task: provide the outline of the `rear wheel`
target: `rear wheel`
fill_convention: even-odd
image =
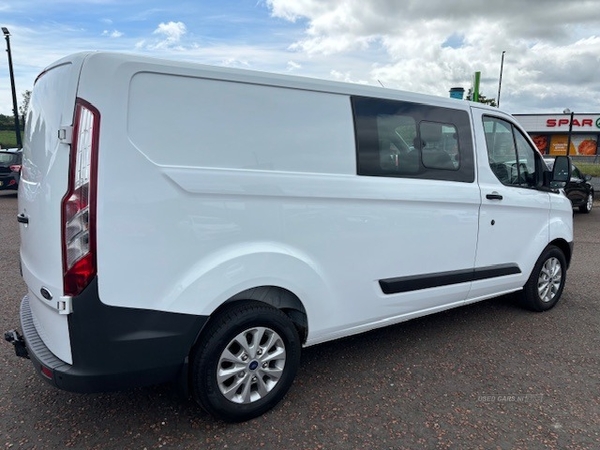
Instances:
[[[298,333],[293,323],[282,311],[261,303],[254,302],[244,303],[234,304],[212,320],[203,334],[207,338],[196,349],[192,357],[192,388],[195,400],[206,410],[217,418],[232,422],[245,421],[261,415],[276,405],[285,395],[292,383],[299,365],[301,346]]]
[[[550,245],[546,248],[536,263],[532,272],[523,290],[523,302],[526,307],[535,311],[543,311],[548,310],[555,306],[560,299],[566,279],[566,259],[562,251],[558,247]]]
[[[593,202],[594,198],[592,193],[589,193],[586,200],[586,203],[580,206],[579,208],[580,212],[585,213],[590,213],[593,207]]]

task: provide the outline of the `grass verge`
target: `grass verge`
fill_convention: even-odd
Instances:
[[[17,147],[16,139],[16,135],[14,131],[8,130],[0,130],[0,146],[3,148],[13,148]]]
[[[600,177],[600,164],[586,163],[575,163],[582,173],[593,176],[594,177]]]

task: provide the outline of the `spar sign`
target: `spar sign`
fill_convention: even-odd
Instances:
[[[583,128],[592,129],[600,129],[600,117],[594,118],[574,118],[572,124],[572,129],[585,129]],[[568,126],[570,121],[569,118],[562,117],[560,118],[548,118],[546,121],[546,128],[554,128]]]

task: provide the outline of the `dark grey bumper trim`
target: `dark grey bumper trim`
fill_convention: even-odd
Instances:
[[[37,331],[33,322],[33,318],[30,306],[29,297],[26,295],[22,300],[20,310],[20,317],[23,334],[30,358],[33,362],[35,367],[39,371],[42,365],[54,371],[67,371],[71,366],[58,358],[49,350],[42,340]]]
[[[177,379],[185,368],[187,356],[208,317],[166,312],[109,306],[102,303],[98,295],[97,278],[79,296],[73,298],[74,312],[68,315],[69,338],[73,363],[69,364],[61,360],[47,348],[36,329],[28,297],[23,298],[21,305],[21,323],[26,347],[33,365],[44,379],[60,389],[76,392],[102,392],[161,383]]]

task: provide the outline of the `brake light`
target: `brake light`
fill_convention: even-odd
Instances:
[[[21,170],[21,165],[10,165],[9,167],[12,172],[20,172]]]
[[[78,99],[76,105],[69,175],[68,190],[62,202],[62,242],[63,264],[63,281],[64,295],[73,296],[80,294],[96,275],[96,230],[95,225],[97,157],[100,116],[98,110],[84,100]]]

